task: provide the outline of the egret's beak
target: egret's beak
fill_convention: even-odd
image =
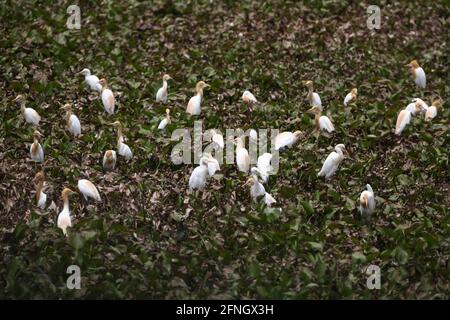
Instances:
[[[20,98],[20,96],[18,96],[12,101],[18,101]]]
[[[410,67],[412,65],[409,63],[403,66],[407,67]]]
[[[309,109],[305,112],[311,114],[312,114],[314,109],[314,107],[313,107]]]
[[[205,83],[204,87],[205,86],[206,87],[210,87],[210,85]]]

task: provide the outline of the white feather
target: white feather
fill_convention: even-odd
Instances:
[[[201,111],[201,95],[198,94],[190,98],[188,105],[192,107],[192,111],[191,115],[200,115]]]
[[[361,199],[363,199],[363,197],[367,197],[368,201],[368,205],[367,208],[363,207],[360,203],[360,211],[362,216],[366,217],[372,215],[375,209],[375,203],[374,194],[372,189],[370,185],[368,183],[367,188],[367,190],[362,192],[360,196],[360,202],[361,204]]]
[[[239,171],[243,172],[247,172],[249,171],[250,159],[248,151],[244,147],[240,147],[236,149],[236,161],[238,168]]]
[[[27,123],[32,124],[36,126],[38,126],[41,119],[41,118],[37,112],[32,108],[25,108],[24,115],[25,120]]]
[[[69,207],[67,202],[67,204],[64,204],[64,206],[63,210],[59,213],[57,221],[57,226],[62,229],[64,235],[67,235],[67,231],[65,230],[69,227],[73,227],[72,226]]]
[[[254,200],[256,201],[257,198],[266,194],[266,192],[264,186],[258,180],[256,175],[252,175],[253,182],[251,187],[250,190],[251,195]]]
[[[425,116],[425,120],[428,121],[429,121],[437,116],[437,108],[434,106],[430,106],[426,111]]]
[[[77,136],[81,135],[81,125],[79,120],[78,117],[72,114],[69,119],[69,132],[75,136]]]
[[[322,105],[320,97],[318,93],[314,92],[312,94],[312,105],[314,106],[318,106],[322,107]]]
[[[212,137],[212,141],[216,144],[222,149],[224,148],[224,141],[223,136],[217,133],[214,133]]]
[[[288,147],[292,146],[295,142],[294,134],[291,132],[283,132],[276,136],[275,141],[275,150],[278,150],[284,147],[288,146]]]
[[[320,128],[321,130],[325,130],[330,133],[335,130],[335,129],[330,119],[326,116],[322,116],[319,118],[319,122]]]
[[[85,76],[85,81],[90,88],[90,89],[94,91],[100,92],[102,91],[102,87],[100,83],[99,84],[99,79],[97,76],[88,74],[90,75],[88,75]]]
[[[396,135],[400,135],[401,133],[410,122],[411,120],[411,112],[405,109],[400,112],[397,119],[395,133]]]
[[[91,198],[95,200],[100,202],[101,200],[100,194],[94,184],[88,180],[84,179],[82,179],[78,181],[78,188],[81,193],[82,193],[86,200],[89,198]]]
[[[47,196],[43,191],[41,191],[39,197],[38,204],[37,202],[37,207],[39,207],[41,209],[45,209],[46,204]]]
[[[257,99],[255,97],[250,91],[247,90],[243,92],[242,98],[245,102],[246,101],[254,103],[258,102],[257,101]]]
[[[331,152],[326,159],[319,173],[318,174],[319,177],[323,176],[327,179],[334,175],[340,164],[344,158],[342,151],[337,145],[335,148],[336,151]]]
[[[128,160],[130,160],[131,159],[133,155],[131,150],[129,146],[126,144],[120,141],[119,142],[118,147],[118,151],[119,155],[123,156],[124,157]]]
[[[207,164],[209,176],[213,176],[214,175],[216,171],[220,171],[220,166],[218,160],[212,157],[208,158],[208,164]]]
[[[348,93],[345,98],[344,101],[344,105],[347,106],[349,102],[353,99],[353,97],[352,93]]]
[[[259,169],[261,177],[265,183],[267,181],[271,171],[273,169],[271,164],[272,154],[268,153],[264,153],[264,154],[258,157],[257,164],[257,168]]]
[[[167,89],[168,88],[162,87],[158,89],[156,96],[156,101],[158,102],[163,101],[161,102],[166,102],[168,96]]]
[[[115,103],[115,99],[113,93],[110,89],[104,89],[102,92],[101,96],[103,105],[106,112],[111,115],[114,114]]]
[[[43,162],[44,160],[44,151],[40,143],[37,143],[37,150],[36,154],[34,154],[32,153],[33,143],[30,148],[30,156],[33,161],[39,162]]]
[[[208,168],[206,164],[201,159],[200,161],[200,165],[195,168],[192,172],[189,181],[189,188],[191,191],[195,189],[203,189],[206,183],[206,180],[208,172]]]
[[[162,120],[161,121],[158,126],[158,129],[161,130],[165,128],[169,122],[170,121],[166,118],[165,118]]]
[[[426,76],[424,70],[420,67],[415,69],[415,78],[414,80],[416,84],[419,88],[424,89],[426,86]]]

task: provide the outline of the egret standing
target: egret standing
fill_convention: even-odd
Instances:
[[[108,88],[108,84],[106,79],[101,79],[99,83],[100,83],[102,87],[101,96],[102,101],[105,111],[110,115],[114,114],[115,103],[115,99],[112,91]]]
[[[416,60],[413,60],[408,64],[405,66],[409,67],[414,81],[417,86],[421,89],[425,89],[426,85],[426,75],[422,67],[420,67],[420,66]]]
[[[187,106],[186,112],[191,115],[200,115],[201,111],[201,103],[203,96],[203,91],[205,87],[209,87],[210,85],[205,83],[204,81],[199,81],[196,85],[196,95],[190,98],[190,99]]]
[[[158,89],[156,96],[156,102],[167,102],[168,96],[168,80],[172,79],[168,74],[164,74],[163,79],[163,85],[162,87]]]
[[[344,151],[346,152],[345,146],[343,144],[339,144],[335,146],[335,151],[331,152],[326,159],[318,175],[320,177],[324,176],[327,179],[331,178],[334,175],[340,164],[344,158]]]
[[[85,68],[80,72],[78,73],[85,76],[85,83],[89,86],[91,90],[99,92],[103,91],[102,90],[102,86],[99,81],[99,78],[95,75],[91,75],[91,71],[89,69]]]
[[[39,115],[33,108],[29,108],[25,107],[25,99],[23,95],[19,95],[13,100],[19,102],[21,106],[21,112],[26,122],[35,126],[39,126],[39,121],[40,123],[41,118]]]

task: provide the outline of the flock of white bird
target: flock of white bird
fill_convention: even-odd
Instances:
[[[272,154],[266,153],[258,157],[256,167],[250,167],[251,162],[248,150],[245,148],[244,137],[240,136],[234,140],[236,147],[236,164],[239,171],[250,175],[245,185],[250,187],[250,194],[255,201],[261,197],[268,206],[277,202],[266,190],[264,186],[273,170],[272,163]],[[434,100],[430,107],[421,98],[415,98],[405,109],[401,110],[398,116],[395,129],[395,134],[399,135],[411,121],[411,117],[421,113],[425,114],[425,120],[429,121],[436,117],[438,109],[442,107],[441,100]],[[221,169],[218,160],[208,153],[204,153],[200,159],[199,164],[192,172],[189,179],[189,187],[191,191],[204,188],[208,179]],[[108,88],[106,79],[100,79],[91,73],[89,69],[83,69],[79,74],[84,75],[86,83],[90,89],[99,93],[105,112],[109,115],[113,115],[115,108],[115,100],[113,92]],[[302,83],[308,88],[307,100],[312,107],[306,112],[314,115],[317,130],[332,133],[335,129],[333,124],[327,116],[322,115],[323,107],[319,94],[314,91],[313,81],[306,81]],[[108,150],[104,153],[103,166],[106,171],[114,170],[116,165],[117,153],[126,160],[132,159],[133,154],[129,146],[124,143],[123,127],[119,120],[110,124],[117,130],[117,150]],[[346,149],[343,144],[338,144],[325,160],[317,176],[328,179],[332,177],[345,157]],[[68,188],[62,190],[63,209],[58,216],[57,225],[67,236],[67,228],[72,226],[72,222],[69,207],[69,195],[75,192]],[[366,190],[360,194],[360,211],[363,217],[370,218],[375,209],[375,197],[371,186],[367,183]],[[203,96],[203,90],[210,86],[202,80],[196,84],[196,95],[190,98],[185,112],[192,116],[201,114],[201,104]],[[299,140],[302,135],[301,131],[282,132],[275,139],[275,150],[283,150],[294,146]],[[81,136],[81,124],[79,118],[73,113],[71,104],[65,104],[62,108],[65,112],[65,119],[69,133],[76,138]],[[44,209],[47,201],[47,196],[44,192],[45,173],[41,171],[35,175],[33,180],[36,190],[36,199],[37,207]],[[101,198],[98,190],[93,183],[86,179],[79,179],[77,188],[86,200],[91,199],[100,202]],[[18,95],[15,100],[21,105],[21,112],[26,122],[38,127],[41,117],[33,108],[27,108],[24,96]],[[43,135],[36,129],[33,134],[33,142],[30,148],[30,157],[34,162],[44,162],[44,150],[39,140]],[[415,83],[420,89],[424,89],[426,85],[426,75],[415,59],[406,65],[410,68]],[[163,84],[156,94],[156,101],[163,103],[168,102],[168,81],[173,79],[166,73],[163,77]],[[251,111],[258,101],[250,91],[245,91],[241,97]],[[224,148],[223,136],[211,129],[211,139],[216,148]],[[345,106],[356,101],[358,90],[354,87],[346,96],[343,103]],[[166,108],[166,116],[158,125],[158,130],[163,130],[171,122],[170,110]],[[249,135],[250,140],[257,141],[258,137],[256,131],[252,129]]]

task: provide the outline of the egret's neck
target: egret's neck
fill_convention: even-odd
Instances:
[[[72,112],[68,110],[67,112],[66,110],[66,122],[69,123],[70,117],[72,113]]]
[[[36,200],[39,201],[40,197],[43,187],[44,181],[39,181],[37,185],[36,186]]]
[[[123,136],[122,129],[123,128],[119,127],[117,133],[117,141],[118,145],[123,142]]]
[[[67,195],[66,194],[63,198],[63,209],[67,211],[69,211],[69,200]]]
[[[25,102],[22,101],[21,104],[21,110],[22,114],[25,114]]]
[[[308,90],[307,98],[309,101],[311,105],[313,102],[313,93],[312,89],[310,90]]]
[[[238,139],[236,143],[237,147],[237,149],[242,148],[244,148],[244,141],[243,143],[242,139]]]
[[[197,91],[197,95],[200,95],[198,96],[203,97],[203,89],[202,88],[198,88]]]
[[[317,112],[315,115],[315,119],[316,125],[320,130],[320,122],[321,112]]]
[[[168,86],[168,84],[167,80],[163,80],[163,89],[166,90],[167,90]]]
[[[38,138],[37,137],[33,137],[33,141],[35,145],[36,143],[36,146],[39,142]]]

